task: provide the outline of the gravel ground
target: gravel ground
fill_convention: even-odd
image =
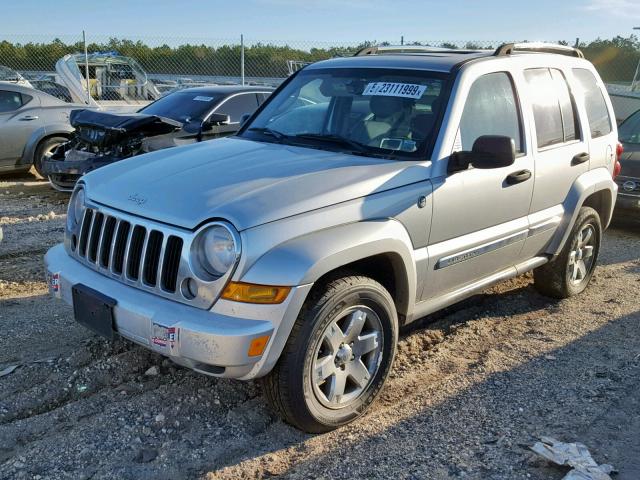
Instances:
[[[62,239],[67,197],[28,177],[0,180],[0,222],[5,238],[0,245],[0,370],[17,364],[15,371],[0,378],[0,479],[91,478],[99,479],[262,478],[277,476],[296,478],[560,479],[567,471],[548,464],[527,450],[542,435],[586,443],[597,462],[613,464],[619,470],[618,479],[640,479],[640,308],[640,230],[636,227],[612,228],[606,233],[601,259],[591,286],[579,297],[557,302],[538,295],[532,287],[530,275],[515,279],[416,324],[402,334],[391,379],[369,414],[353,424],[326,435],[306,435],[286,425],[268,411],[257,384],[209,378],[175,366],[171,362],[123,340],[108,344],[75,323],[70,308],[48,297],[43,277],[42,254]]]

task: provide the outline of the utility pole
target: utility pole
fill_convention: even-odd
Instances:
[[[637,81],[638,83],[638,78],[640,74],[640,59],[639,59],[635,72],[633,79],[630,86],[630,91],[633,91],[632,92],[637,90],[636,85]],[[640,30],[640,27],[633,27],[633,30]]]

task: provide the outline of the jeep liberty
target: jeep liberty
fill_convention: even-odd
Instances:
[[[620,151],[611,103],[599,75],[578,49],[547,44],[506,44],[494,51],[449,50],[424,47],[370,47],[351,57],[316,62],[293,74],[244,124],[234,137],[151,153],[110,165],[82,177],[70,199],[64,244],[53,247],[45,256],[50,292],[73,306],[76,320],[108,338],[120,335],[196,371],[212,376],[262,380],[266,400],[288,423],[308,432],[325,432],[350,422],[365,412],[379,394],[393,364],[399,328],[501,281],[533,270],[535,288],[546,295],[562,299],[582,292],[590,281],[616,198]]]

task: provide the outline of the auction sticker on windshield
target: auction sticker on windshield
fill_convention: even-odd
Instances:
[[[198,101],[209,102],[213,100],[214,98],[215,97],[205,96],[197,96],[193,98],[194,101]]]
[[[391,96],[408,98],[419,99],[427,89],[426,85],[403,83],[379,82],[372,82],[367,85],[364,90],[362,95],[367,96]]]

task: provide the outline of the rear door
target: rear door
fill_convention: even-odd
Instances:
[[[563,212],[563,203],[576,179],[589,170],[590,154],[588,139],[579,118],[575,92],[571,89],[564,72],[557,68],[544,68],[524,69],[524,77],[527,84],[527,112],[531,117],[535,163],[535,184],[530,211],[531,229],[531,236],[527,241],[523,256],[535,256],[545,247],[559,223]]]
[[[0,88],[0,168],[13,166],[22,157],[25,145],[30,136],[42,123],[37,111],[34,107],[40,106],[37,98],[18,92]]]

